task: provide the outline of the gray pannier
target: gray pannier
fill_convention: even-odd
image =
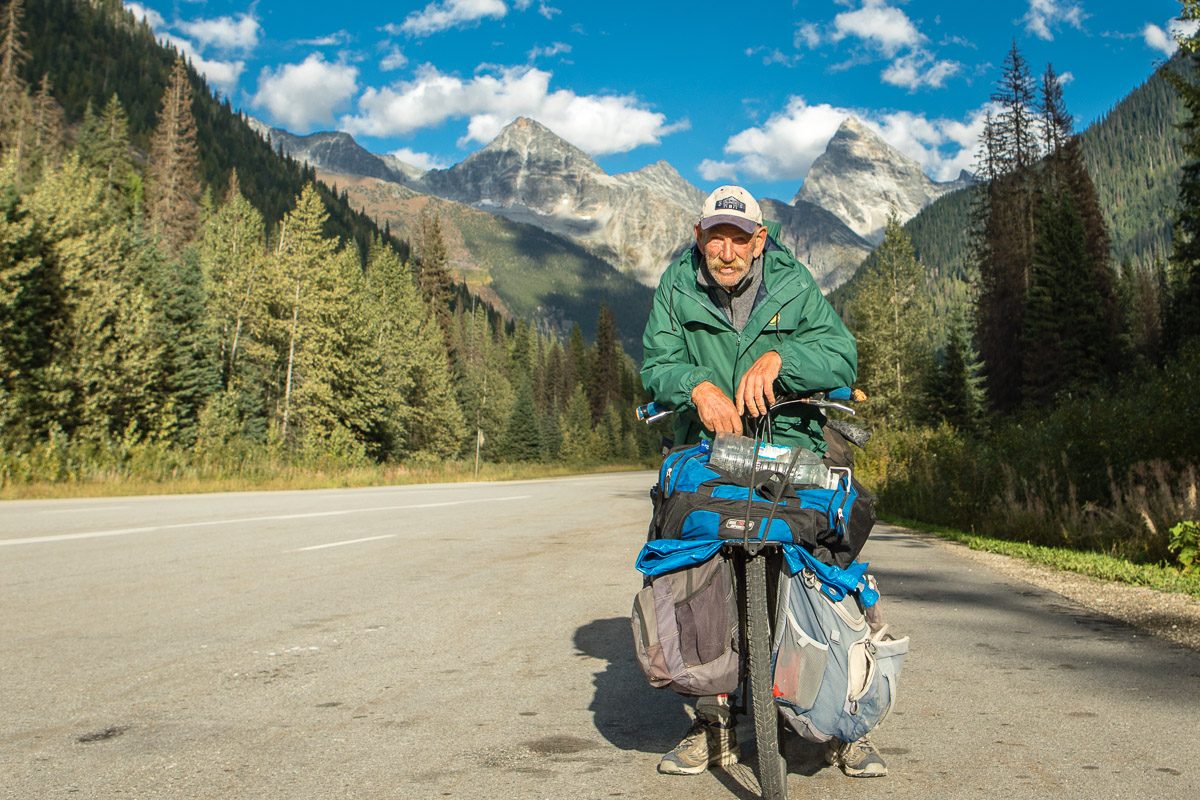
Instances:
[[[682,694],[702,696],[734,692],[739,684],[738,619],[732,568],[727,558],[718,556],[696,566],[654,577],[635,597],[631,619],[637,661],[654,687],[669,687]]]
[[[909,645],[908,636],[897,640],[889,635],[886,624],[871,625],[855,592],[837,601],[825,594],[815,574],[806,569],[789,579],[780,580],[774,647],[774,693],[782,715],[804,739],[823,743],[835,737],[845,742],[856,741],[883,722],[896,702],[898,677]]]

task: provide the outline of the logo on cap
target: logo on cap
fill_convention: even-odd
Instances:
[[[716,201],[714,208],[717,210],[731,210],[743,213],[746,213],[746,204],[735,197],[729,196]]]

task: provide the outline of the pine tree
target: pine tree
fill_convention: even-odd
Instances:
[[[31,99],[29,141],[31,166],[35,174],[46,165],[56,163],[61,158],[64,144],[64,113],[62,108],[53,96],[53,88],[48,75],[44,75],[37,90]]]
[[[403,458],[411,455],[445,457],[456,455],[466,433],[460,408],[453,389],[452,377],[441,330],[430,309],[418,295],[410,270],[401,262],[398,254],[378,239],[370,247],[366,273],[367,293],[373,308],[373,322],[385,390],[389,396],[388,420],[391,458]]]
[[[1188,159],[1180,179],[1169,275],[1169,300],[1164,328],[1165,337],[1169,347],[1176,348],[1183,341],[1200,337],[1200,33],[1181,40],[1183,69],[1167,73],[1186,106],[1189,115],[1180,125],[1184,138],[1184,151]],[[1200,2],[1185,3],[1184,19],[1200,20]]]
[[[46,241],[46,259],[52,264],[63,302],[51,329],[53,360],[47,368],[44,390],[50,415],[67,434],[94,441],[149,432],[162,409],[156,405],[155,388],[163,345],[154,337],[153,314],[149,300],[139,283],[129,232],[104,203],[102,181],[69,155],[59,167],[48,169],[28,200],[29,213]]]
[[[456,293],[454,283],[449,271],[449,258],[442,230],[440,218],[428,208],[423,209],[419,218],[416,239],[416,250],[419,267],[418,276],[418,286],[423,297],[436,314],[440,325],[445,329],[449,328],[452,303]]]
[[[921,396],[928,373],[928,305],[925,294],[923,272],[914,255],[911,241],[896,216],[892,214],[886,225],[883,239],[867,274],[861,277],[856,293],[846,306],[857,337],[859,369],[858,385],[868,394],[877,417],[893,425],[911,423],[918,417],[922,402]]]
[[[0,153],[16,152],[18,166],[26,157],[24,149],[32,112],[29,87],[22,74],[24,66],[29,58],[22,27],[24,15],[24,0],[10,0],[3,14],[0,36]]]
[[[949,325],[946,345],[942,356],[933,366],[927,391],[931,421],[935,424],[945,421],[959,430],[970,432],[977,429],[982,418],[984,406],[984,396],[980,374],[982,364],[972,346],[966,321],[960,316]]]
[[[1009,410],[1019,404],[1023,365],[1020,345],[1023,314],[1032,266],[1034,209],[1034,166],[1038,153],[1033,114],[1034,84],[1027,65],[1014,43],[1005,61],[1001,78],[992,99],[999,109],[986,130],[981,155],[982,173],[993,177],[987,188],[986,196],[976,209],[976,227],[979,234],[976,257],[979,265],[979,290],[976,305],[976,319],[979,348],[985,364],[985,381],[992,405],[999,410]]]
[[[588,377],[588,392],[593,421],[598,423],[603,415],[606,408],[617,398],[620,387],[617,334],[614,318],[607,304],[601,304],[598,317],[597,334],[593,357],[589,359],[591,367]]]
[[[129,122],[124,109],[117,95],[113,94],[98,117],[93,111],[90,104],[86,108],[77,139],[76,145],[81,161],[104,176],[106,181],[106,200],[120,199],[120,204],[128,213],[140,200],[136,190],[141,184],[135,172],[130,151]]]
[[[146,209],[153,231],[163,238],[169,251],[174,251],[192,239],[198,226],[200,213],[198,202],[200,192],[199,167],[195,120],[192,108],[192,91],[187,67],[180,58],[175,63],[163,95],[156,126],[151,141],[147,179]]]
[[[524,462],[540,460],[541,455],[540,450],[541,438],[537,423],[530,381],[526,378],[518,383],[514,402],[505,433],[503,452],[506,460]]]

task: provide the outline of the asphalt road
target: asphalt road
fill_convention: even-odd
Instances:
[[[323,491],[0,503],[0,798],[613,798],[752,798],[753,780],[741,766],[688,778],[658,776],[654,766],[688,726],[684,699],[647,686],[632,659],[627,613],[640,579],[631,564],[644,536],[650,472],[531,482]],[[815,749],[793,740],[788,747],[791,792],[797,798],[1193,798],[1200,789],[1200,660],[1197,653],[1150,638],[1047,592],[985,570],[946,545],[881,525],[865,553],[880,581],[892,627],[913,637],[896,711],[875,738],[892,766],[889,778],[855,781],[823,766]]]

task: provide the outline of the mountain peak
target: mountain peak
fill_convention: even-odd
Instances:
[[[917,162],[890,145],[875,131],[858,118],[848,115],[828,144],[825,152],[815,160],[793,202],[805,201],[813,203],[833,213],[853,231],[873,243],[881,242],[884,225],[893,212],[904,222],[937,197],[949,190],[952,186],[936,184],[926,176]]]

